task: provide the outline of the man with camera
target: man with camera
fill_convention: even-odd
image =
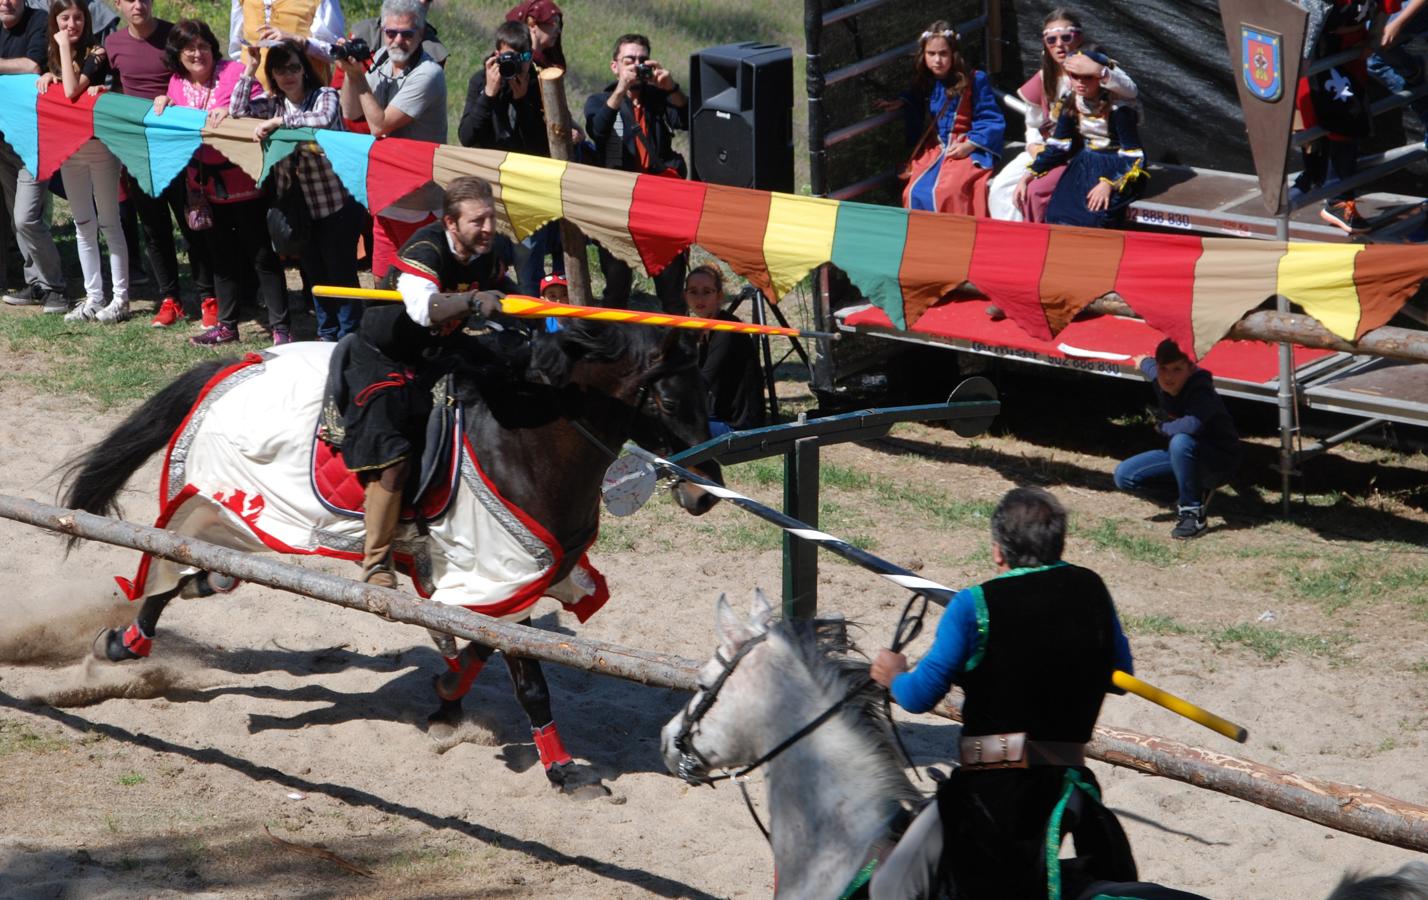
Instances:
[[[340,94],[344,118],[364,121],[372,135],[445,143],[447,138],[445,70],[425,54],[420,42],[424,32],[426,6],[421,0],[384,0],[381,12],[383,47],[371,60],[371,70],[364,70],[363,47],[354,42],[342,42],[334,46],[334,55],[345,75]],[[374,210],[372,273],[380,281],[392,265],[397,251],[416,230],[433,221],[442,205],[442,189],[431,183],[383,210]]]
[[[383,42],[382,21],[379,16],[361,20],[351,25],[349,33],[350,38],[363,40],[369,47],[381,47]],[[437,29],[428,20],[424,25],[422,32],[421,46],[426,55],[439,65],[444,67],[450,52],[440,39]],[[420,0],[424,8],[429,12],[432,0]],[[381,62],[379,50],[377,62]]]
[[[470,79],[465,107],[458,129],[459,142],[464,146],[548,157],[550,153],[540,92],[535,82],[536,75],[529,29],[523,22],[509,21],[496,28],[494,50]],[[552,255],[554,270],[563,274],[563,259],[557,223],[551,222],[524,240],[518,254],[518,288],[521,293],[534,296],[544,275],[546,254]]]
[[[673,130],[688,130],[688,100],[662,63],[652,58],[649,38],[639,34],[625,34],[616,41],[611,68],[617,79],[602,92],[591,95],[585,105],[586,130],[595,145],[599,163],[607,168],[686,178],[685,161],[672,149]],[[604,305],[621,309],[628,306],[632,281],[631,267],[600,247],[599,252],[601,267],[606,280]],[[686,254],[680,254],[653,279],[664,312],[684,313],[683,284],[687,262]]]

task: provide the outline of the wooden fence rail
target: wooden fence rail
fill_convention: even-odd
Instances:
[[[588,639],[568,637],[493,619],[459,608],[426,602],[404,594],[144,526],[0,494],[0,516],[60,533],[134,549],[207,570],[228,573],[238,578],[486,644],[504,652],[674,690],[696,690],[698,661]],[[1087,754],[1094,759],[1208,789],[1345,832],[1414,851],[1428,852],[1428,808],[1360,787],[1310,778],[1211,750],[1125,730],[1099,725]],[[937,714],[956,721],[957,712],[942,706]]]

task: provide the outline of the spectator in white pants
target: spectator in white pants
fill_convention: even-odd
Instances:
[[[46,187],[37,181],[7,144],[0,140],[0,188],[7,210],[12,213],[17,242],[24,261],[25,288],[16,293],[6,293],[3,298],[6,304],[14,306],[42,305],[45,313],[63,313],[67,311],[61,263],[46,220]],[[25,5],[24,0],[0,0],[0,74],[38,74],[46,67],[46,15]]]
[[[74,220],[77,247],[84,279],[85,299],[66,315],[66,321],[118,322],[128,316],[128,249],[120,219],[118,193],[121,164],[97,138],[91,138],[61,164],[60,172]],[[94,86],[100,91],[109,69],[103,48],[97,44],[92,32],[89,9],[82,0],[54,0],[48,15],[49,71],[38,79],[37,86],[42,93],[58,82],[67,98],[74,100]],[[98,239],[101,226],[108,246],[113,288],[112,298],[106,303],[104,294],[103,263]]]

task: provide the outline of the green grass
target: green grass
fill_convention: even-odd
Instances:
[[[762,486],[782,484],[784,473],[784,466],[782,457],[771,457],[725,466],[724,473],[725,480],[733,489],[738,489],[738,485],[752,483]]]
[[[1114,518],[1100,518],[1089,528],[1074,527],[1072,533],[1101,549],[1118,553],[1134,561],[1166,566],[1195,557],[1194,549],[1189,547],[1179,548],[1172,546],[1169,541],[1138,534],[1132,534],[1121,531],[1127,520]]]
[[[37,753],[47,753],[64,749],[66,742],[55,738],[38,734],[16,722],[0,721],[0,759],[14,754]]]
[[[117,783],[123,786],[129,787],[143,784],[146,780],[145,776],[138,773],[131,772],[123,774],[119,777]]]
[[[1335,662],[1342,661],[1342,652],[1351,641],[1347,636],[1337,635],[1326,637],[1289,632],[1246,624],[1239,624],[1205,632],[1204,636],[1215,646],[1241,645],[1268,662],[1293,654],[1323,657]]]
[[[1290,588],[1303,598],[1318,602],[1331,614],[1348,606],[1398,600],[1418,607],[1428,607],[1428,567],[1405,565],[1386,566],[1363,555],[1355,554],[1324,559],[1309,559],[1288,569],[1285,574]]]
[[[1138,636],[1157,636],[1194,634],[1194,630],[1169,616],[1155,614],[1145,615],[1121,614],[1122,626],[1129,635]]]
[[[781,549],[783,531],[776,526],[746,516],[736,519],[727,519],[718,525],[714,531],[718,549],[728,552],[758,552]]]
[[[819,469],[820,482],[821,486],[853,491],[871,489],[873,482],[872,476],[865,472],[839,465],[822,465]]]
[[[23,352],[43,353],[47,364],[43,373],[4,375],[52,393],[81,395],[93,399],[101,408],[126,407],[151,396],[174,377],[200,361],[215,358],[215,351],[189,345],[186,339],[192,332],[184,328],[155,329],[148,326],[148,316],[140,314],[122,325],[104,326],[86,323],[67,323],[58,315],[10,314],[0,316],[0,346],[9,354]],[[224,346],[222,355],[234,355],[268,346],[266,339]]]

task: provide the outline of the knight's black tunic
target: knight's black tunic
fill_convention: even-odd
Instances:
[[[409,316],[404,304],[392,303],[368,310],[363,317],[357,343],[353,348],[343,377],[346,383],[345,436],[341,449],[348,468],[354,471],[384,469],[408,457],[418,448],[432,404],[431,390],[443,371],[438,359],[459,333],[459,327],[446,329],[420,325]],[[396,269],[431,281],[440,293],[495,289],[502,284],[504,261],[497,248],[461,263],[452,250],[442,220],[418,229],[401,249],[395,264]]]
[[[1062,563],[1047,567],[1014,571],[973,588],[979,637],[957,680],[965,690],[963,736],[1025,733],[1031,742],[1088,743],[1113,671],[1122,653],[1120,631],[1112,599],[1099,576],[1085,568]],[[1100,805],[1097,781],[1085,766],[1032,765],[1026,768],[960,768],[940,787],[937,800],[944,831],[943,879],[955,885],[960,899],[1039,900],[1062,897],[1063,880],[1074,897],[1075,887],[1094,878],[1133,882],[1136,872],[1128,844],[1115,818]],[[1054,863],[1066,833],[1075,835],[1076,860]]]

